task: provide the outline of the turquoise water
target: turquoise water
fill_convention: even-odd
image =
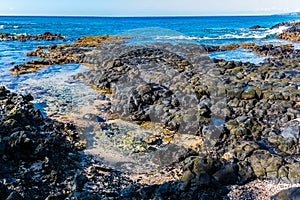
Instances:
[[[121,35],[142,36],[129,41],[129,43],[169,42],[174,43],[220,44],[231,43],[252,42],[260,44],[269,43],[277,44],[288,43],[285,41],[274,38],[282,29],[269,30],[268,28],[280,22],[297,19],[297,16],[278,16],[216,17],[127,17],[114,18],[110,17],[8,17],[0,16],[0,32],[4,33],[27,34],[37,34],[47,32],[60,33],[67,38],[66,43],[70,43],[79,37],[90,35],[101,35],[105,34],[116,35]],[[82,83],[74,81],[70,81],[71,76],[75,74],[89,69],[83,66],[74,64],[63,66],[53,66],[46,69],[42,69],[37,73],[30,74],[22,76],[12,76],[9,70],[12,66],[11,61],[16,64],[23,63],[31,59],[26,56],[26,52],[33,50],[40,45],[47,45],[55,43],[64,43],[61,41],[29,41],[25,42],[13,41],[0,41],[0,85],[5,85],[11,90],[23,93],[31,93],[36,99],[38,105],[49,105],[49,96],[59,96],[66,102],[75,101],[76,97],[81,98],[76,92],[84,90],[86,94],[91,99],[97,97],[97,94]],[[210,56],[256,63],[260,62],[264,59],[244,50],[236,50],[227,52],[209,54]],[[265,26],[266,28],[255,30],[249,30],[248,28],[255,25]],[[42,95],[45,91],[49,91],[49,95]],[[299,43],[295,43],[295,46],[299,47]],[[58,101],[54,97],[53,102]],[[60,103],[56,106],[61,108]]]

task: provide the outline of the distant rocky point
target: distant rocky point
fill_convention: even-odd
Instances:
[[[289,13],[277,14],[278,15],[291,16],[296,16],[300,15],[300,12],[293,12]]]

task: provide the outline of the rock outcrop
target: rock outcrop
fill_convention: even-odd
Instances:
[[[284,26],[282,27],[286,27],[286,29],[281,33],[276,36],[280,39],[295,41],[300,41],[300,20],[293,20],[295,21],[291,21],[280,23],[270,28],[273,29],[278,28]]]
[[[66,40],[65,37],[60,34],[56,34],[48,32],[44,32],[46,33],[34,35],[20,34],[14,34],[4,33],[0,33],[0,41],[13,41],[17,40],[21,42],[29,41],[34,40],[44,40],[48,41],[57,40],[61,40],[65,41]]]
[[[300,183],[298,154],[299,150],[299,125],[297,119],[299,115],[299,95],[297,79],[297,69],[300,68],[298,59],[280,59],[258,65],[247,63],[219,60],[211,60],[202,56],[195,56],[196,51],[206,50],[202,46],[194,45],[176,45],[161,44],[147,47],[132,46],[107,47],[99,48],[100,53],[85,58],[86,62],[93,64],[96,68],[89,72],[77,75],[76,77],[90,84],[101,92],[113,93],[111,109],[114,113],[131,120],[140,121],[157,121],[162,123],[166,128],[186,134],[200,134],[203,139],[203,145],[199,147],[199,155],[194,158],[188,158],[182,180],[189,191],[216,185],[224,186],[232,184],[242,184],[257,178],[267,178],[279,181],[296,183]],[[216,115],[225,121],[220,124],[214,124],[213,119]]]

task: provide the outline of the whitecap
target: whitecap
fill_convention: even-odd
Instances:
[[[223,40],[242,39],[262,39],[266,38],[271,35],[273,35],[273,33],[268,31],[253,32],[249,31],[247,33],[235,34],[226,34],[214,37],[210,37],[204,36],[205,37],[191,36],[180,35],[176,36],[156,36],[155,39],[158,40]]]
[[[286,29],[287,28],[281,28],[277,30],[264,29],[251,31],[249,31],[249,30],[245,32],[241,32],[240,34],[226,34],[219,36],[213,39],[219,40],[223,40],[240,39],[263,39],[271,37],[278,34],[279,33]]]
[[[0,25],[0,29],[3,29],[4,27],[4,25]]]
[[[211,36],[189,36],[182,34],[178,32],[166,31],[166,29],[157,29],[161,32],[155,31],[151,31],[153,32],[148,31],[148,37],[153,38],[156,40],[178,40],[182,41],[184,40],[189,41],[196,40],[200,41],[207,40],[232,40],[251,39],[249,40],[262,39],[273,38],[278,34],[282,32],[289,27],[286,26],[282,26],[276,29],[262,28],[254,30],[251,30],[244,28],[237,29],[233,30],[227,30],[227,31],[222,29],[220,32],[224,32],[219,35]],[[218,30],[214,33],[218,34]],[[153,34],[154,33],[153,37],[151,34]]]
[[[14,29],[18,29],[20,27],[18,26],[13,26]]]
[[[188,36],[183,35],[179,35],[177,36],[156,36],[155,39],[159,40],[163,39],[168,40],[198,40],[202,38],[198,37]]]
[[[267,30],[266,32],[268,32],[270,34],[279,34],[283,32],[285,30],[291,27],[287,26],[280,26],[280,27],[272,29]]]

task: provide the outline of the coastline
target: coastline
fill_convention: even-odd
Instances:
[[[90,135],[90,144],[96,143],[113,142],[119,148],[115,153],[125,153],[122,162],[114,169],[99,164],[99,160],[91,158],[88,162],[93,163],[92,167],[84,166],[90,170],[87,174],[81,171],[81,180],[77,182],[85,192],[79,195],[97,195],[103,186],[95,184],[95,188],[89,185],[102,178],[103,173],[108,178],[112,172],[118,177],[123,172],[131,174],[122,164],[131,164],[136,161],[153,169],[152,163],[158,166],[158,174],[167,173],[158,177],[158,182],[150,180],[151,185],[147,185],[149,177],[133,179],[132,190],[129,186],[126,195],[119,187],[112,193],[104,192],[104,196],[113,199],[120,195],[124,198],[160,198],[169,197],[197,199],[209,197],[220,198],[227,194],[227,186],[246,183],[257,178],[295,183],[291,187],[299,187],[299,161],[297,157],[299,153],[299,133],[297,121],[299,117],[298,72],[299,51],[288,45],[212,45],[178,44],[123,45],[128,37],[116,36],[81,37],[74,44],[43,46],[27,54],[33,56],[38,56],[44,59],[15,65],[12,71],[17,75],[34,72],[53,64],[78,63],[89,63],[91,70],[77,74],[73,77],[92,86],[106,97],[93,108],[87,108],[72,119],[64,118],[65,122],[73,122],[81,118],[82,124],[76,124],[78,132],[85,128],[86,133],[98,133],[97,139],[95,134]],[[207,52],[229,51],[237,48],[245,48],[267,58],[263,63],[255,64],[219,59],[212,59],[207,56]],[[64,197],[76,195],[76,187],[63,194],[56,194]],[[268,198],[287,186],[280,186],[265,198]],[[265,185],[259,182],[250,183],[250,188]],[[135,156],[146,155],[145,160],[134,160]],[[132,124],[126,124],[114,119],[122,119]],[[139,168],[133,163],[131,167],[133,171]],[[152,122],[156,121],[162,124],[157,127]],[[241,190],[252,190],[242,185]],[[235,186],[236,195],[241,195]],[[180,133],[184,136],[176,141]],[[190,99],[179,98],[188,95]],[[130,185],[131,181],[126,179],[126,184]],[[213,121],[213,117],[218,119],[217,123]],[[96,48],[95,52],[88,48]],[[193,136],[185,136],[183,132]],[[97,176],[92,175],[97,170]],[[177,190],[183,193],[178,195]],[[81,145],[87,144],[85,140]],[[202,191],[202,187],[208,188]],[[117,157],[116,162],[121,159]],[[190,100],[195,99],[196,103]],[[78,170],[82,170],[82,165]]]

